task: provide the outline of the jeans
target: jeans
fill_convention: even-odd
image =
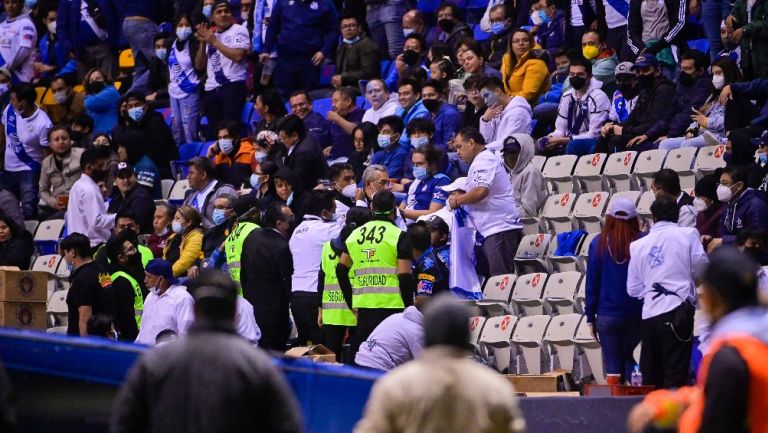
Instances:
[[[570,140],[566,147],[566,154],[573,155],[582,156],[588,154],[595,153],[595,148],[597,141],[596,139],[574,139]]]
[[[689,139],[683,137],[679,137],[669,138],[664,140],[659,143],[659,149],[667,150],[671,150],[683,147],[693,147],[700,148],[708,145],[707,144],[703,136],[699,134],[699,136]]]
[[[301,89],[310,91],[317,86],[320,74],[320,68],[315,66],[311,63],[310,58],[302,59],[291,59],[287,60],[278,55],[277,62],[273,76],[273,82],[277,91],[284,100],[287,100],[291,92]]]
[[[177,144],[179,145],[198,141],[198,124],[200,116],[200,97],[198,93],[193,93],[182,99],[170,98],[170,104],[173,118],[172,127],[173,134]]]
[[[13,172],[5,171],[2,177],[4,188],[16,196],[21,201],[23,215],[25,220],[29,220],[36,219],[38,213],[39,191],[39,182],[40,172],[28,170],[26,171]]]
[[[135,63],[133,84],[130,90],[135,90],[147,93],[148,87],[149,61],[155,56],[154,43],[154,37],[159,32],[158,25],[149,20],[124,19],[123,24],[123,32],[126,39],[129,43],[134,56]]]
[[[596,322],[596,329],[601,345],[606,374],[623,374],[622,382],[628,380],[636,363],[633,357],[634,350],[641,340],[642,319],[638,318],[599,315]]]
[[[246,86],[244,81],[239,81],[221,85],[218,87],[209,91],[205,91],[203,99],[204,108],[208,122],[206,134],[206,140],[212,140],[216,139],[218,125],[223,121],[231,121],[239,123],[244,105],[247,92]]]
[[[723,0],[704,0],[701,4],[701,20],[710,45],[710,55],[712,62],[716,59],[718,53],[724,49],[720,36],[720,27],[721,21],[725,19],[730,13],[730,6],[729,1]]]
[[[381,58],[385,59],[388,57],[393,59],[402,53],[404,42],[404,36],[402,26],[402,16],[405,14],[406,10],[402,0],[388,0],[380,4],[373,4],[369,5],[366,15],[366,20],[370,30],[373,39],[379,47]]]

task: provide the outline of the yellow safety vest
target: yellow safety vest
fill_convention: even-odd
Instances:
[[[113,283],[117,278],[123,277],[127,279],[131,285],[134,291],[135,298],[134,303],[135,317],[138,327],[142,326],[141,325],[141,317],[143,313],[144,299],[142,291],[140,286],[137,280],[127,273],[123,271],[119,271],[109,275]]]
[[[321,268],[324,274],[324,285],[322,297],[322,321],[324,325],[353,326],[357,326],[357,319],[353,312],[349,309],[345,301],[336,276],[336,266],[339,260],[339,256],[334,252],[328,240],[323,246],[322,253]]]
[[[143,245],[138,245],[137,249],[141,257],[142,264],[143,268],[146,268],[147,264],[154,258],[154,256],[151,250],[147,247]]]
[[[258,224],[251,222],[240,222],[232,232],[227,237],[224,244],[227,265],[230,276],[237,285],[239,294],[242,295],[242,288],[240,282],[241,261],[243,245],[247,237],[252,231],[261,228]]]
[[[353,277],[351,281],[353,289],[353,308],[372,309],[403,309],[404,305],[397,275],[397,243],[402,232],[393,222],[376,220],[369,222],[352,232],[346,242],[347,250],[353,263],[351,270]]]

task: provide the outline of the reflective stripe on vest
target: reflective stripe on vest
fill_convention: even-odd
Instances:
[[[135,298],[134,302],[135,318],[138,326],[140,327],[141,323],[141,317],[143,313],[144,300],[142,291],[140,286],[137,280],[130,275],[123,271],[119,271],[110,275],[110,277],[113,282],[118,278],[122,277],[128,280],[132,287],[134,292]]]
[[[242,296],[242,288],[240,284],[241,254],[244,242],[249,234],[254,230],[260,228],[260,225],[250,222],[240,222],[237,226],[227,237],[224,243],[224,247],[228,271],[233,281],[237,284],[238,291]]]
[[[353,307],[375,309],[379,308],[390,309],[403,309],[404,305],[399,288],[399,281],[397,275],[397,245],[402,232],[398,227],[391,222],[385,221],[371,221],[352,232],[346,242],[347,250],[353,263],[351,270],[354,276],[351,280],[353,291]]]
[[[323,324],[329,325],[346,326],[357,326],[357,319],[355,315],[348,307],[345,301],[336,276],[336,268],[339,258],[332,248],[329,241],[323,244],[321,260],[321,268],[324,274],[324,286],[322,296],[322,311],[321,315]]]

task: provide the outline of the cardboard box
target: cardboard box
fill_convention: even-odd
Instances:
[[[48,294],[47,287],[48,276],[46,272],[26,271],[21,271],[17,268],[11,267],[0,267],[0,302],[46,302]]]
[[[36,302],[0,302],[0,326],[11,327],[25,329],[33,329],[46,330],[47,326],[46,311],[46,303]]]
[[[320,344],[321,345],[306,346],[296,347],[292,348],[285,353],[286,356],[294,358],[309,358],[315,362],[336,363],[336,355],[326,347]]]
[[[516,392],[521,393],[546,393],[571,391],[575,390],[575,385],[573,382],[570,372],[562,371],[555,371],[539,375],[504,375],[511,382],[514,387]]]

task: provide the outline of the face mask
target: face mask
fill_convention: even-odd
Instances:
[[[210,19],[212,12],[213,5],[204,5],[202,9],[202,13],[206,18]]]
[[[167,50],[166,48],[162,48],[160,49],[156,49],[155,52],[156,57],[162,61],[166,61],[165,60],[167,56]]]
[[[413,167],[413,174],[414,178],[418,180],[422,180],[426,179],[428,175],[427,173],[427,169],[424,167]]]
[[[506,28],[504,22],[495,22],[491,23],[491,31],[493,34],[498,35],[504,32]]]
[[[429,141],[428,137],[418,137],[414,138],[411,138],[411,143],[414,148],[419,148],[427,145]]]
[[[719,89],[718,90],[723,88],[725,84],[725,79],[724,75],[714,75],[712,78],[712,82],[715,89]]]
[[[338,219],[337,218],[336,214],[331,213],[330,216],[321,216],[322,219],[326,222],[334,222]]]
[[[760,164],[763,165],[768,164],[768,154],[762,153],[760,153],[758,157],[759,159]]]
[[[135,107],[128,110],[128,115],[133,121],[138,122],[143,118],[144,114],[144,108],[142,107]]]
[[[343,38],[342,41],[345,44],[349,45],[353,44],[359,40],[360,40],[360,37],[358,36],[353,39],[349,39]]]
[[[728,203],[731,199],[733,194],[731,188],[728,187],[721,184],[722,185],[718,185],[716,192],[719,201],[726,203]]]
[[[65,104],[69,96],[67,92],[65,91],[60,91],[53,94],[55,100],[56,100],[57,104],[61,105]]]
[[[486,106],[490,107],[497,103],[499,98],[497,94],[496,93],[489,90],[484,89],[481,93],[481,95],[486,105]]]
[[[286,201],[286,205],[289,206],[290,206],[293,201],[294,197],[294,193],[292,192],[289,196]]]
[[[652,87],[655,80],[655,76],[652,74],[648,74],[650,75],[638,75],[637,80],[638,78],[638,84],[641,89],[649,89]]]
[[[193,32],[191,28],[187,27],[180,27],[182,28],[177,28],[176,33],[177,36],[179,40],[184,41],[188,39],[192,34]]]
[[[585,87],[586,83],[586,79],[582,77],[578,76],[574,76],[569,78],[570,83],[572,87],[576,90],[581,90]]]
[[[53,22],[50,22],[46,25],[49,33],[55,35],[56,33],[56,21],[51,21]]]
[[[262,185],[261,176],[256,174],[252,174],[250,177],[249,182],[253,189],[258,190]]]
[[[172,226],[171,226],[173,231],[177,234],[181,234],[183,230],[183,228],[180,222],[173,221]]]
[[[70,275],[75,271],[75,267],[73,263],[67,262],[65,260],[66,268],[67,270]]]
[[[356,195],[357,187],[355,184],[352,184],[348,185],[342,189],[342,195],[345,197],[349,198],[354,199]]]
[[[585,59],[590,60],[591,60],[597,57],[599,53],[599,50],[597,46],[589,45],[588,46],[584,46],[582,49],[582,53]]]
[[[708,207],[706,203],[701,199],[697,197],[693,199],[693,205],[694,209],[698,212],[702,212],[703,211]]]
[[[231,153],[234,148],[233,141],[232,139],[219,139],[218,143],[220,151],[227,155]]]
[[[533,11],[530,17],[531,21],[534,25],[541,25],[543,22],[543,18],[542,20],[540,13],[539,15],[539,11]]]
[[[0,84],[0,96],[4,95],[7,93],[10,88],[10,84]]]
[[[391,144],[391,135],[379,134],[377,137],[377,142],[380,148],[385,149],[387,149]]]
[[[226,211],[222,209],[214,209],[214,211],[212,215],[212,219],[215,225],[220,225],[226,221],[227,220]]]
[[[454,28],[456,23],[451,19],[443,19],[438,21],[438,27],[446,33],[450,33],[453,29]]]
[[[105,89],[106,85],[107,84],[101,81],[93,81],[95,82],[91,82],[88,86],[89,93],[94,94],[98,93]]]
[[[267,156],[267,153],[263,151],[256,151],[254,155],[255,160],[261,164],[262,163],[266,160]]]
[[[440,101],[431,99],[423,99],[422,102],[426,109],[431,112],[435,112],[439,109],[440,105]]]
[[[695,78],[691,75],[685,72],[680,72],[680,76],[679,78],[680,84],[686,87],[688,87],[692,86],[695,82]]]
[[[570,65],[565,65],[557,68],[557,73],[559,74],[568,73]]]
[[[415,32],[415,29],[404,28],[403,31],[404,38],[405,37],[407,37]]]

